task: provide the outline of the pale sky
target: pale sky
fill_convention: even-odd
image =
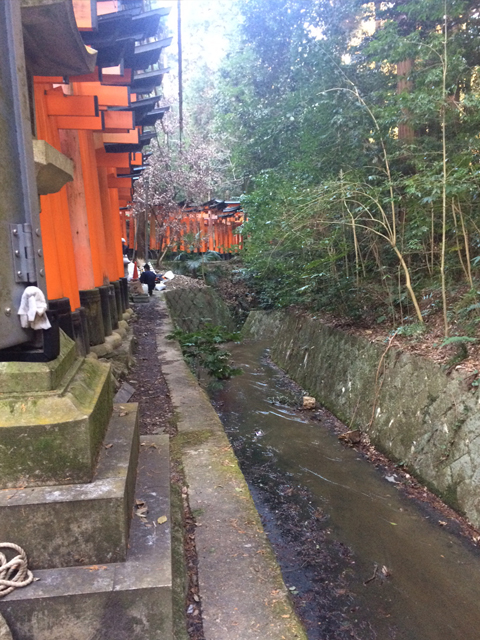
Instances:
[[[235,25],[236,20],[233,11],[233,3],[229,0],[181,0],[182,20],[182,44],[184,64],[184,73],[188,75],[188,69],[195,66],[196,61],[205,61],[211,69],[217,69],[229,46],[229,33]],[[166,50],[168,65],[171,69],[170,78],[164,77],[164,89],[166,94],[170,94],[176,91],[177,75],[176,63],[178,43],[177,36],[177,0],[158,0],[158,6],[172,8],[167,20],[167,25],[173,37],[172,45]]]

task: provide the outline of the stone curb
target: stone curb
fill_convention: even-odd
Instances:
[[[166,321],[157,333],[157,348],[177,419],[178,433],[176,440],[181,453],[189,494],[189,504],[197,522],[196,543],[200,592],[205,636],[207,640],[266,640],[306,640],[306,634],[294,611],[278,565],[261,523],[248,488],[218,416],[185,363],[177,344],[165,337],[173,328],[171,321]],[[167,307],[163,299],[156,303]]]

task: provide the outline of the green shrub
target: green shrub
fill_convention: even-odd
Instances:
[[[167,339],[178,340],[184,357],[193,372],[199,379],[202,371],[206,372],[210,378],[217,380],[225,380],[242,373],[241,369],[232,367],[230,363],[230,352],[218,347],[221,343],[239,340],[239,334],[227,332],[224,328],[207,323],[203,327],[195,332],[186,332],[181,329],[177,329],[167,336]]]

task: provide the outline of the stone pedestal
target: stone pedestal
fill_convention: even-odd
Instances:
[[[109,366],[93,361],[77,358],[75,343],[62,332],[60,356],[50,363],[0,363],[0,389],[5,390],[0,395],[0,488],[43,486],[54,484],[69,484],[91,481],[101,444],[111,415],[112,397],[112,387]]]
[[[105,337],[112,335],[112,317],[111,304],[110,300],[111,298],[111,294],[109,285],[104,285],[98,288],[100,296],[101,304],[101,310],[102,314]]]
[[[122,296],[121,285],[119,280],[112,282],[114,288],[116,305],[117,313],[117,321],[121,321],[123,316],[124,309],[123,307]]]
[[[141,437],[139,468],[135,498],[148,506],[147,523],[136,516],[132,523],[126,561],[60,568],[34,570],[37,580],[24,589],[18,589],[0,600],[0,614],[4,616],[15,640],[90,640],[95,637],[104,640],[173,640],[171,550],[168,435]],[[156,523],[159,516],[167,516],[167,522],[161,526]]]
[[[168,436],[149,436],[140,443],[138,432],[138,408],[136,404],[113,404],[110,366],[93,359],[78,357],[75,342],[62,333],[60,355],[50,363],[0,363],[0,533],[0,540],[15,542],[24,548],[37,581],[0,599],[0,615],[5,618],[14,640],[90,640],[94,635],[105,640],[172,640],[172,586],[170,537]],[[142,518],[132,518],[136,498],[149,509]]]
[[[128,281],[126,277],[124,277],[119,279],[120,287],[121,285],[122,299],[122,307],[124,313],[129,307],[129,298],[128,285]]]
[[[103,320],[102,305],[100,296],[100,292],[98,288],[86,290],[80,291],[80,299],[82,306],[85,310],[87,321],[90,346],[99,345],[105,341],[105,330]]]

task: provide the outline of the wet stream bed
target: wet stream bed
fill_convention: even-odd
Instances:
[[[242,367],[243,374],[229,381],[224,388],[213,393],[212,399],[234,448],[282,570],[284,579],[311,640],[329,639],[476,640],[480,637],[480,554],[475,544],[460,535],[440,511],[411,499],[403,489],[400,474],[372,465],[362,453],[341,443],[334,429],[336,419],[323,409],[313,414],[297,409],[303,392],[269,361],[265,343],[244,342],[231,348],[236,364]]]

